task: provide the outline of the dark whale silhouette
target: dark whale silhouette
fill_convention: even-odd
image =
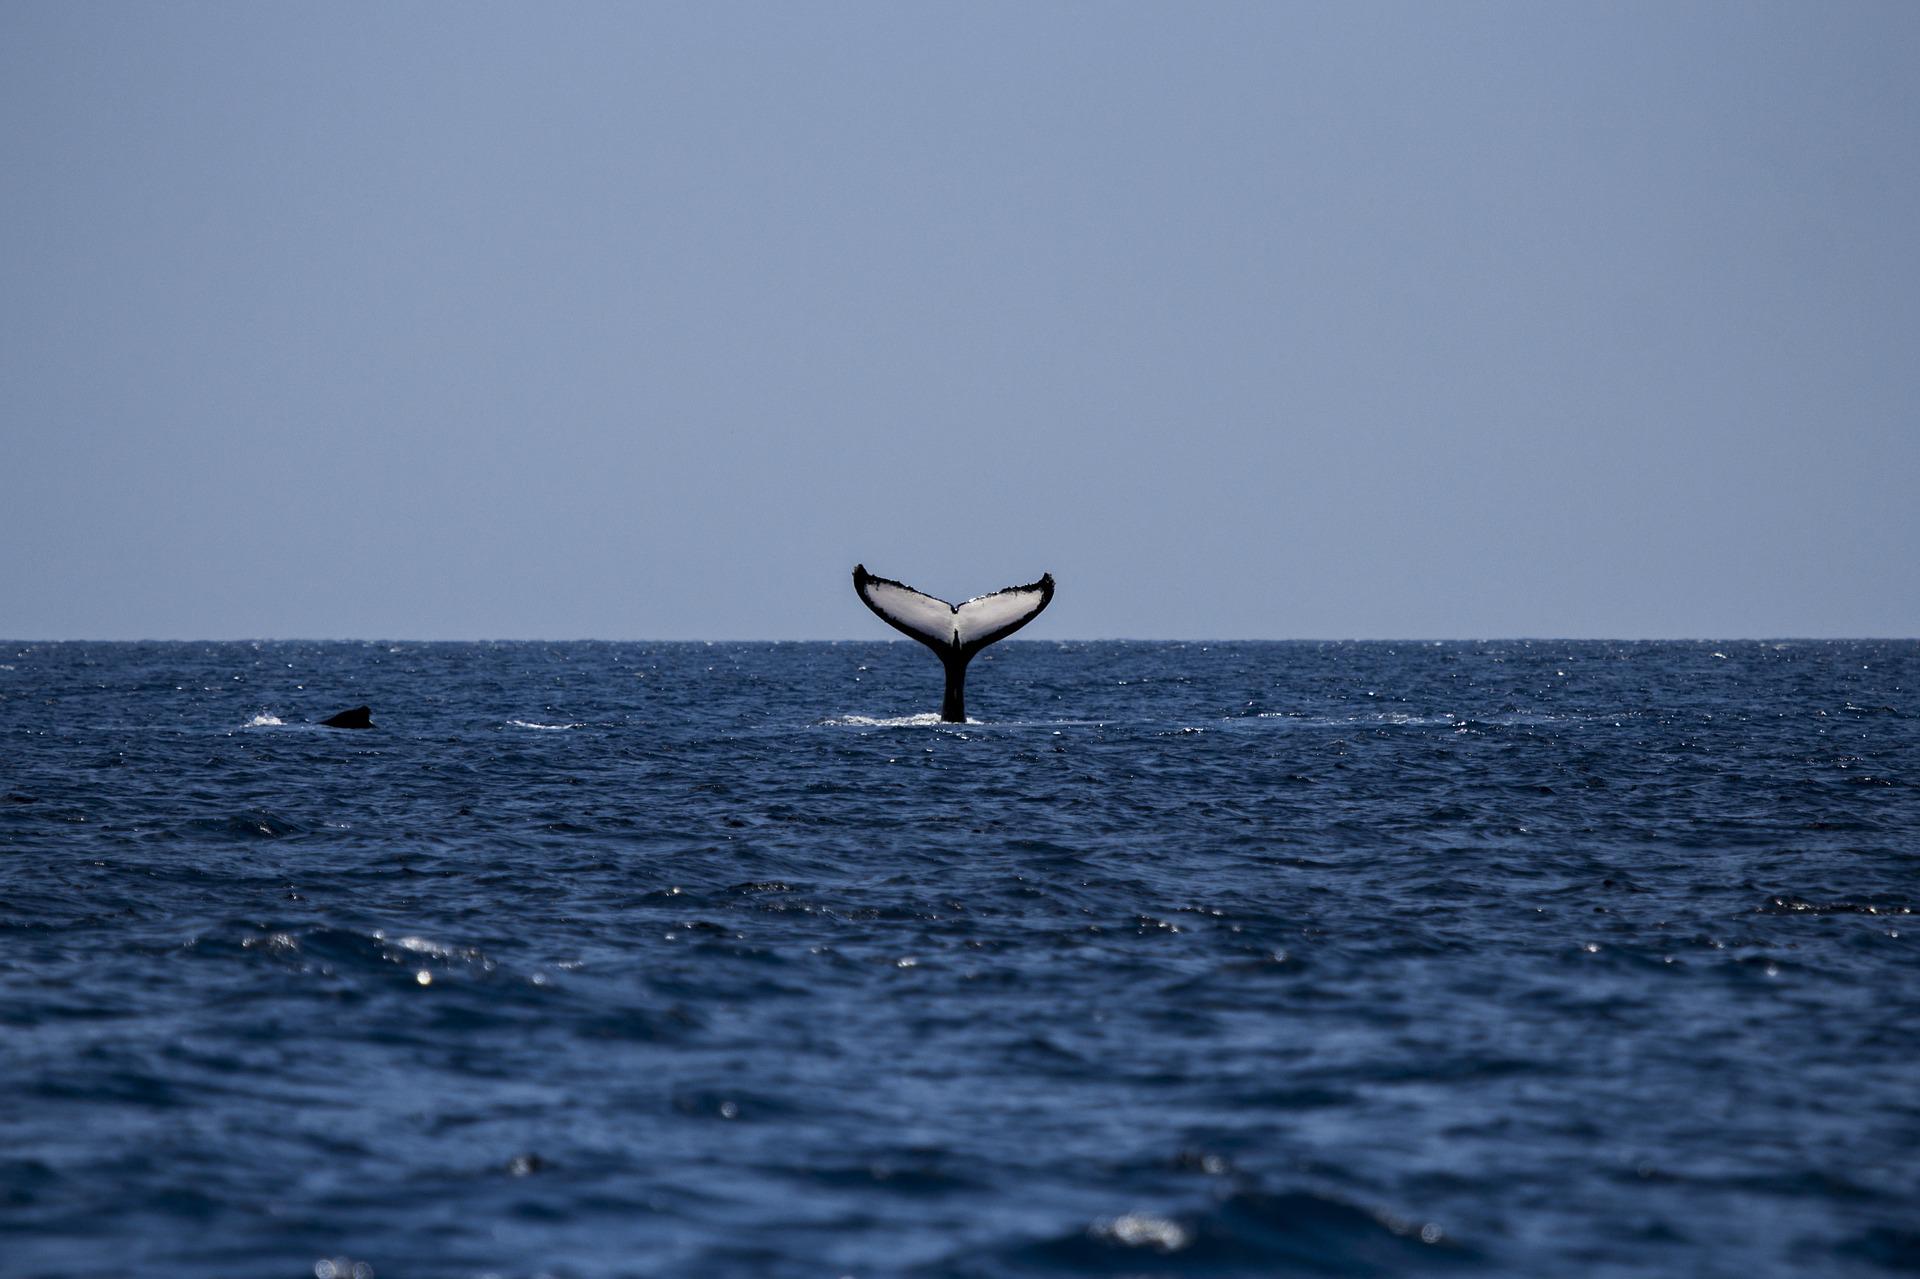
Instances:
[[[1055,592],[1051,573],[1028,585],[1008,587],[955,605],[922,593],[900,582],[870,575],[861,564],[853,569],[854,589],[866,606],[889,625],[934,650],[945,668],[945,689],[940,715],[944,722],[965,722],[964,685],[967,664],[981,649],[1018,631],[1045,609]]]
[[[370,707],[364,705],[343,711],[319,722],[323,726],[347,729],[370,729],[374,727],[370,718]]]

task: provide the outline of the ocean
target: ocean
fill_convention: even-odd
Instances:
[[[1881,1275],[1920,1268],[1920,643],[1898,642],[1004,643],[973,663],[966,724],[939,724],[940,665],[915,644],[863,643],[0,643],[0,1274],[10,1279],[574,1276]],[[333,731],[314,721],[364,703],[376,728]]]

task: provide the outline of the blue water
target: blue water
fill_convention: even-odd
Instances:
[[[1913,643],[1058,644],[1011,641],[974,664],[967,725],[934,725],[939,665],[910,644],[5,644],[0,662],[0,1275],[23,1276],[1210,1275],[1838,1275],[1920,1269],[1920,646]],[[375,731],[328,731],[310,722],[368,702]]]

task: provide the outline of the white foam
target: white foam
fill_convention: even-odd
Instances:
[[[284,726],[284,722],[276,716],[262,713],[255,716],[242,726],[252,728],[261,727],[273,727]]]
[[[1128,1248],[1150,1249],[1163,1253],[1171,1253],[1186,1248],[1194,1236],[1188,1228],[1169,1218],[1147,1213],[1129,1213],[1124,1215],[1094,1222],[1089,1228],[1090,1234]]]
[[[455,948],[417,936],[406,936],[395,938],[389,938],[383,930],[376,930],[372,936],[408,953],[446,959],[458,957],[462,953]]]
[[[879,727],[886,728],[939,726],[944,722],[937,713],[928,712],[914,715],[897,717],[876,717],[853,715],[831,718],[821,722],[826,726],[845,727]],[[966,724],[977,724],[981,721],[969,719]]]
[[[560,723],[548,724],[514,719],[509,721],[509,726],[532,730],[547,731],[562,731],[586,726],[582,723]]]

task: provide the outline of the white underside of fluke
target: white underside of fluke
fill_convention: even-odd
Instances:
[[[959,613],[945,602],[896,584],[880,580],[868,580],[861,589],[863,596],[874,610],[897,627],[936,645],[951,645],[957,642]]]
[[[1038,589],[1014,588],[971,599],[958,606],[956,613],[955,639],[959,644],[965,645],[1023,624],[1042,609],[1050,595]]]
[[[856,588],[872,610],[894,627],[936,648],[962,648],[989,643],[1018,629],[1044,609],[1053,594],[1051,576],[1027,586],[1011,587],[953,605],[895,581],[862,574],[856,577]]]

